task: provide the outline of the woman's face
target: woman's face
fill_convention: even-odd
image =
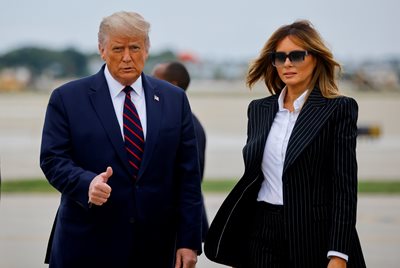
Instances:
[[[316,60],[314,56],[307,52],[306,54],[304,48],[297,45],[288,37],[286,37],[281,41],[279,42],[276,49],[277,55],[275,59],[275,66],[277,70],[278,74],[280,78],[286,85],[288,90],[291,91],[302,92],[306,90],[310,83],[316,64]],[[286,54],[286,58],[282,58],[283,55]],[[290,54],[288,53],[295,51],[294,53]],[[278,55],[280,55],[280,62]],[[282,52],[285,54],[280,53]]]

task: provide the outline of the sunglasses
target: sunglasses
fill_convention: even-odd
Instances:
[[[295,50],[297,51],[291,51],[291,52],[287,54],[284,52],[275,52],[271,53],[272,65],[276,67],[280,67],[283,66],[286,61],[287,57],[293,65],[303,62],[305,58],[305,56],[309,55],[308,51],[299,51]]]

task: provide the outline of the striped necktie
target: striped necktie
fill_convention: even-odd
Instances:
[[[131,99],[131,95],[132,87],[127,86],[122,90],[126,93],[125,98],[123,113],[123,130],[124,134],[125,146],[127,152],[129,163],[131,167],[133,178],[136,180],[140,166],[142,159],[144,147],[144,138],[143,131],[139,116],[134,104]]]

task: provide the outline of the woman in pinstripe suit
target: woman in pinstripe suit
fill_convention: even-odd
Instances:
[[[222,205],[212,223],[205,244],[205,253],[209,259],[223,264],[245,268],[292,267],[308,268],[325,267],[366,267],[356,229],[357,187],[357,172],[356,145],[358,106],[354,99],[340,95],[335,78],[336,68],[340,71],[340,67],[318,33],[309,21],[297,21],[292,24],[283,26],[273,33],[263,48],[259,56],[251,65],[247,77],[247,83],[250,88],[259,80],[263,80],[272,96],[252,101],[248,109],[248,119],[247,142],[243,150],[245,169],[244,174]]]

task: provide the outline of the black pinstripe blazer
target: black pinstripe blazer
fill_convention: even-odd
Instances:
[[[330,99],[324,98],[319,89],[315,88],[310,94],[301,111],[292,132],[287,149],[283,172],[284,227],[289,239],[290,248],[289,253],[296,266],[305,268],[326,267],[328,261],[326,252],[333,250],[347,254],[349,258],[348,267],[366,267],[356,229],[357,179],[356,144],[358,108],[356,101],[348,97],[341,97]],[[243,176],[222,204],[210,227],[205,245],[205,254],[211,260],[231,266],[243,266],[241,253],[255,206],[256,199],[263,177],[261,166],[266,140],[278,109],[278,94],[269,97],[252,101],[248,109],[248,125],[247,142],[243,150],[245,169]]]

